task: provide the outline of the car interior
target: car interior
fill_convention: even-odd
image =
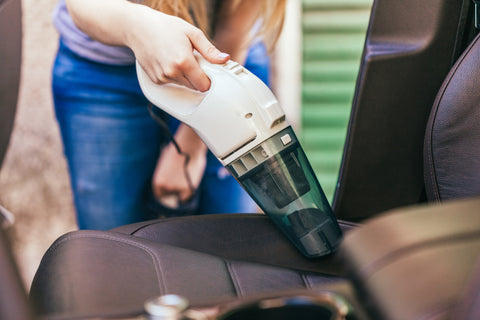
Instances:
[[[186,298],[192,308],[213,319],[480,319],[480,127],[477,122],[480,117],[480,37],[475,26],[478,9],[474,0],[401,0],[374,0],[358,77],[339,176],[332,207],[345,236],[336,254],[321,258],[310,259],[303,257],[264,214],[226,214],[159,219],[124,226],[107,231],[82,230],[66,234],[56,240],[44,255],[27,296],[23,288],[5,236],[0,229],[0,319],[141,319],[145,316],[144,303],[150,298],[173,293]],[[1,42],[0,105],[0,160],[6,151],[14,117],[20,68],[21,37],[20,0],[0,1]]]

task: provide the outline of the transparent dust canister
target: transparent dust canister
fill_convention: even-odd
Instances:
[[[331,207],[293,130],[290,126],[268,139],[226,166],[231,173],[240,183],[261,208],[275,223],[306,257],[320,257],[334,252],[340,243],[342,234]]]

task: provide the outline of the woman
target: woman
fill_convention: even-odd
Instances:
[[[53,90],[56,114],[60,127],[71,178],[78,223],[81,229],[108,229],[116,226],[152,218],[152,209],[160,206],[159,202],[173,195],[189,213],[253,212],[255,204],[232,177],[228,175],[195,133],[187,125],[170,123],[172,128],[178,126],[174,136],[183,153],[189,156],[188,165],[185,169],[185,156],[178,153],[173,144],[166,141],[165,135],[148,113],[147,102],[138,85],[134,64],[135,58],[153,81],[159,84],[171,82],[202,91],[208,90],[210,82],[194,58],[193,50],[197,50],[210,63],[224,63],[231,58],[247,66],[255,57],[249,54],[260,48],[259,74],[265,75],[265,63],[269,60],[262,50],[262,44],[252,45],[257,37],[251,30],[256,30],[270,49],[276,41],[282,25],[286,0],[270,1],[245,0],[241,1],[171,0],[132,1],[120,0],[61,0],[56,7],[54,22],[60,34],[60,43],[53,71]]]

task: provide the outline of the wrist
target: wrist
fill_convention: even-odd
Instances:
[[[129,2],[128,0],[124,2],[125,9],[128,14],[124,15],[124,20],[118,24],[121,26],[121,32],[122,36],[123,44],[133,50],[133,49],[138,41],[138,38],[141,33],[143,26],[142,26],[146,19],[145,19],[152,9],[144,5]]]
[[[192,157],[196,157],[205,156],[208,150],[207,146],[203,142],[197,134],[189,127],[183,124],[178,128],[178,129],[175,135],[175,139],[179,145],[182,151],[188,154]]]

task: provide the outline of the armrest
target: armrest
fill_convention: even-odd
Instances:
[[[347,234],[340,248],[340,255],[346,260],[346,267],[357,286],[359,297],[365,297],[364,305],[372,306],[370,312],[383,319],[429,319],[433,315],[438,319],[448,318],[459,299],[467,283],[480,251],[480,199],[455,201],[391,211],[380,217],[372,220],[356,230]]]

